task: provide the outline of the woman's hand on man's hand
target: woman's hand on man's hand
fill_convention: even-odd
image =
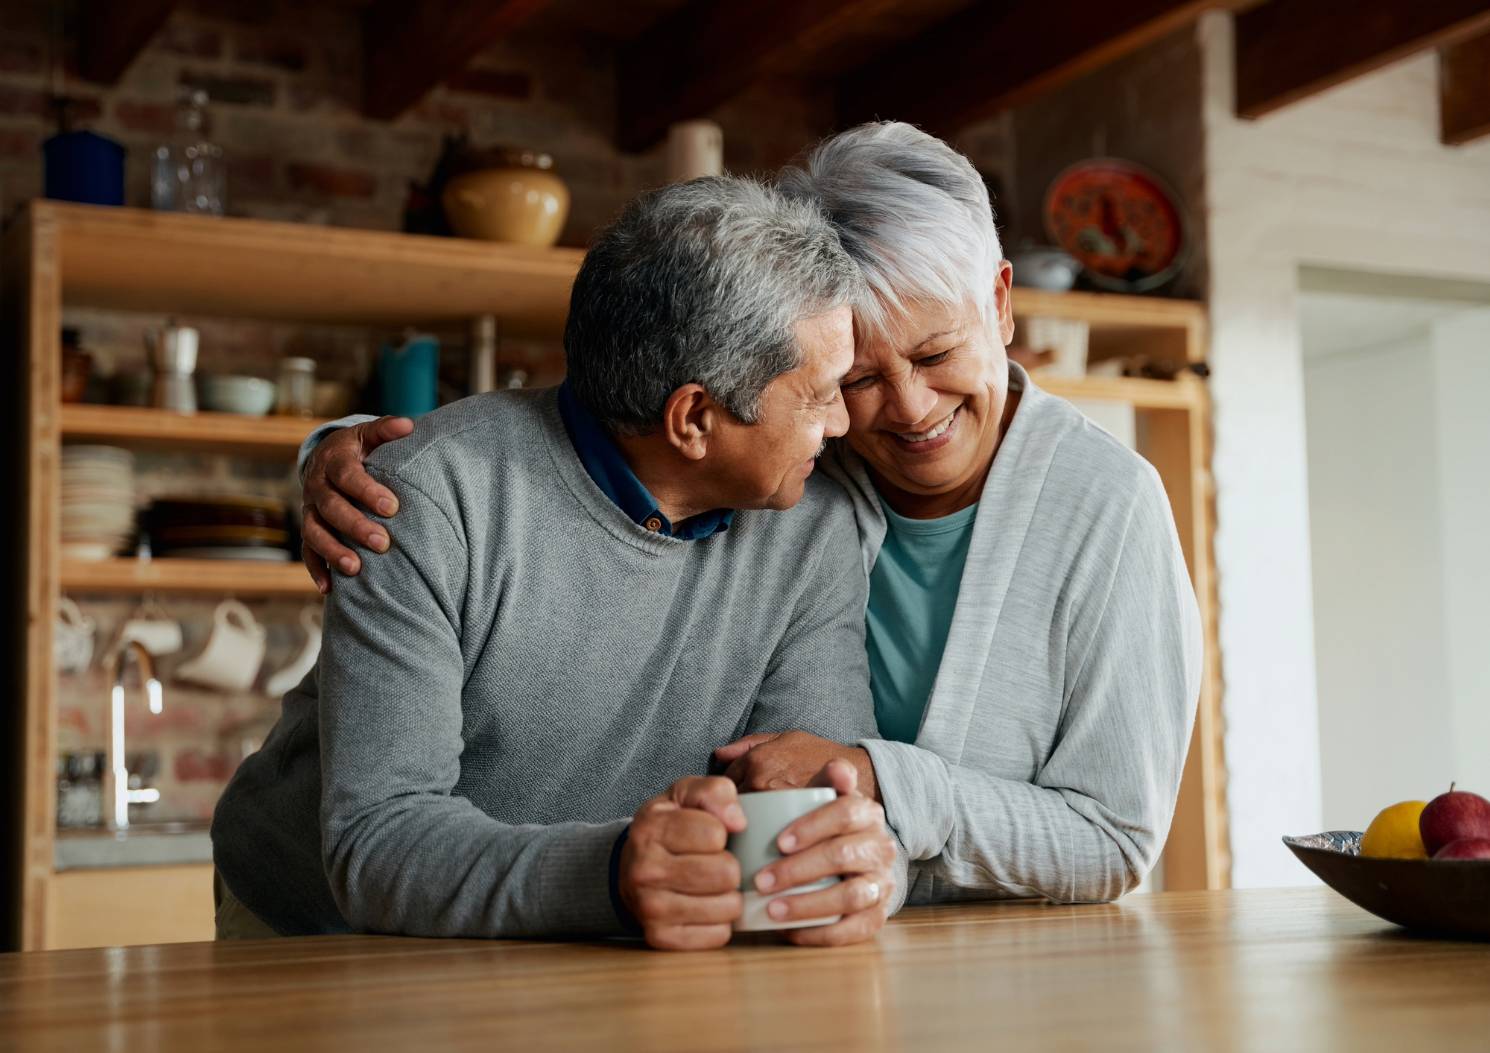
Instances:
[[[391,541],[385,528],[368,517],[374,514],[386,517],[397,513],[398,499],[389,489],[376,482],[363,466],[367,456],[381,444],[405,437],[413,431],[412,419],[385,416],[374,421],[340,429],[326,436],[307,459],[302,486],[302,558],[320,593],[329,593],[332,583],[331,566],[350,576],[360,572],[360,556],[342,541],[343,536],[374,552],[386,552]]]
[[[865,749],[847,746],[801,731],[750,734],[713,752],[714,767],[737,785],[742,792],[808,787],[829,762],[836,759],[850,764],[857,775],[857,793],[878,803],[880,796],[872,760]]]

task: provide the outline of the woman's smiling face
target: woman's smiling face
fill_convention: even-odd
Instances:
[[[1003,262],[996,279],[996,327],[991,327],[974,306],[957,307],[932,303],[913,304],[896,318],[888,333],[856,337],[854,365],[841,384],[851,423],[847,441],[869,466],[881,493],[898,512],[921,519],[945,515],[976,502],[1004,429],[1008,399],[1008,365],[1005,349],[1014,331],[1010,302],[1010,265]]]

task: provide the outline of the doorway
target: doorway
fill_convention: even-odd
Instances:
[[[1299,308],[1305,394],[1323,803],[1325,829],[1363,829],[1382,807],[1403,799],[1430,799],[1456,780],[1462,788],[1490,795],[1490,285],[1307,270],[1301,272]]]

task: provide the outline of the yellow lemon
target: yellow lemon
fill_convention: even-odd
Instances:
[[[1371,823],[1361,840],[1361,855],[1381,858],[1424,859],[1428,857],[1419,830],[1420,817],[1427,804],[1422,801],[1403,801],[1381,811]]]

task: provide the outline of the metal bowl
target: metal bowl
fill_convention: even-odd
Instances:
[[[1490,861],[1447,861],[1374,858],[1360,855],[1361,832],[1331,831],[1312,835],[1282,838],[1285,845],[1324,883],[1358,906],[1386,920],[1405,927],[1426,932],[1490,940]]]

